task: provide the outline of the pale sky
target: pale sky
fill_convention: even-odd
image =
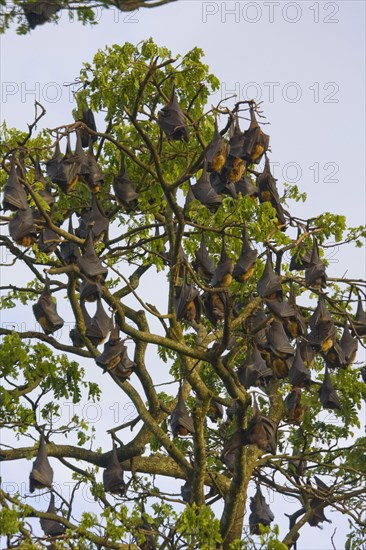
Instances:
[[[100,12],[100,25],[83,27],[79,22],[69,22],[67,14],[63,14],[59,25],[48,24],[37,28],[27,36],[17,36],[12,29],[1,40],[1,116],[9,125],[25,129],[33,119],[35,98],[45,106],[48,115],[42,121],[46,128],[73,121],[71,112],[75,105],[65,84],[74,81],[83,61],[91,61],[96,51],[114,43],[138,42],[152,35],[155,42],[171,49],[173,54],[184,53],[196,45],[206,53],[204,60],[223,84],[212,101],[216,103],[223,97],[237,93],[239,99],[262,99],[264,113],[271,124],[265,128],[271,137],[271,163],[278,162],[273,171],[281,190],[283,181],[296,182],[300,189],[308,194],[307,204],[294,205],[292,212],[304,218],[328,211],[346,215],[350,226],[365,224],[365,27],[365,1],[237,2],[180,0],[161,8],[140,10],[131,14],[108,11]],[[329,550],[329,537],[338,526],[334,540],[338,550],[344,546],[346,525],[337,514],[329,513],[333,525],[326,524],[324,530],[308,527],[302,530],[297,550]],[[364,251],[352,247],[341,247],[334,252],[329,270],[335,276],[365,277]],[[273,506],[275,521],[285,528],[288,524],[281,507]],[[9,312],[8,320],[15,321],[14,312]]]

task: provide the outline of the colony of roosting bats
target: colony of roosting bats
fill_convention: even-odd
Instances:
[[[130,377],[135,366],[119,336],[119,327],[104,310],[102,303],[103,286],[108,271],[96,253],[95,243],[107,233],[109,221],[98,200],[98,193],[105,177],[93,153],[93,140],[87,129],[96,130],[93,114],[89,108],[83,112],[83,124],[77,128],[75,152],[70,145],[70,134],[66,135],[66,153],[62,154],[57,140],[53,157],[45,163],[48,180],[43,175],[38,157],[34,162],[34,182],[44,185],[38,194],[50,206],[49,217],[57,209],[56,194],[52,193],[51,181],[62,193],[69,194],[79,180],[92,191],[91,207],[79,217],[79,228],[73,229],[71,212],[67,231],[85,242],[80,246],[73,240],[63,239],[49,227],[38,208],[29,206],[29,188],[23,184],[26,178],[25,155],[11,158],[8,178],[4,190],[3,208],[15,212],[9,223],[9,234],[17,244],[29,247],[37,242],[40,252],[51,254],[57,250],[59,260],[65,265],[74,264],[78,267],[80,305],[86,329],[83,335],[76,326],[69,334],[74,347],[84,347],[86,335],[95,346],[101,345],[110,334],[102,352],[96,359],[96,364],[114,375],[122,382]],[[366,316],[359,297],[357,311],[350,328],[345,323],[341,339],[326,304],[324,292],[327,282],[326,268],[320,257],[317,241],[314,237],[311,251],[298,251],[291,259],[290,270],[305,271],[305,287],[318,293],[318,305],[307,323],[296,303],[294,285],[288,297],[284,296],[280,275],[274,270],[271,255],[268,250],[264,271],[257,282],[257,293],[263,303],[244,323],[243,330],[248,342],[246,358],[237,372],[240,383],[247,389],[254,386],[265,390],[271,378],[288,380],[292,387],[284,402],[289,423],[301,424],[305,409],[301,402],[302,391],[314,383],[311,378],[311,366],[317,353],[325,360],[325,375],[319,390],[321,405],[327,409],[341,409],[341,403],[330,379],[329,369],[347,368],[354,360],[357,349],[357,338],[366,336]],[[189,220],[189,204],[195,199],[215,213],[222,202],[223,195],[229,195],[235,200],[241,194],[269,202],[274,207],[281,230],[286,231],[286,214],[282,208],[275,180],[271,173],[268,157],[269,138],[257,123],[255,102],[249,102],[251,122],[248,129],[242,133],[237,116],[231,116],[226,129],[220,132],[216,121],[213,139],[206,148],[201,177],[189,189],[184,207],[185,217]],[[191,267],[209,290],[202,293],[187,279],[187,271],[184,266],[175,296],[176,319],[193,324],[200,322],[203,315],[215,327],[226,319],[230,311],[236,316],[241,305],[232,305],[228,289],[234,280],[243,286],[254,274],[257,255],[244,226],[241,252],[235,263],[228,257],[224,237],[218,264],[209,256],[204,230]],[[242,446],[252,444],[267,453],[275,453],[277,444],[277,423],[261,414],[254,398],[253,415],[246,428],[237,430],[225,443],[221,458],[228,469],[233,470],[235,451]],[[189,141],[190,133],[173,87],[171,101],[158,113],[158,124],[168,140]],[[33,310],[36,319],[46,334],[52,334],[63,326],[50,290],[50,282],[47,277],[44,289]],[[113,180],[114,200],[128,213],[138,212],[139,194],[129,178],[122,157],[120,170]],[[47,458],[43,434],[30,477],[30,490],[52,486],[53,473]],[[125,493],[123,474],[115,445],[103,475],[104,489],[118,496]],[[173,436],[193,434],[195,430],[180,389],[176,406],[169,417]],[[250,503],[250,524],[252,533],[258,533],[258,523],[269,525],[273,516],[259,488]],[[323,499],[313,498],[311,506],[318,509],[309,522],[313,526],[325,521]],[[41,520],[43,531],[53,536],[63,532],[64,527],[55,521]],[[213,421],[223,417],[223,406],[213,399],[209,415]],[[264,170],[251,179],[249,167],[260,162],[265,157]],[[188,481],[182,488],[182,498],[191,503],[191,491]],[[90,317],[85,302],[97,302],[95,315]],[[316,479],[318,491],[326,493],[328,489],[321,480]],[[181,264],[186,267],[189,261],[181,248]],[[228,420],[233,417],[235,406],[227,410]],[[54,512],[54,499],[50,500],[49,512]],[[164,253],[165,262],[169,265],[169,254]]]

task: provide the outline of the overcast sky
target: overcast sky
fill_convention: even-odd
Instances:
[[[26,36],[17,36],[12,28],[1,40],[1,78],[2,82],[1,115],[8,125],[26,129],[26,123],[33,121],[34,99],[40,101],[48,110],[43,122],[46,128],[73,121],[71,112],[74,107],[70,90],[65,84],[72,82],[78,74],[83,61],[91,61],[96,51],[114,43],[138,42],[150,36],[160,45],[169,47],[173,54],[184,53],[196,45],[205,51],[205,61],[222,83],[221,88],[213,102],[233,93],[240,99],[254,98],[263,101],[262,107],[270,125],[265,128],[271,137],[271,160],[279,186],[285,181],[296,182],[300,189],[308,194],[308,203],[294,206],[294,213],[304,218],[328,211],[346,215],[351,226],[365,224],[365,105],[365,1],[311,2],[228,2],[179,0],[170,5],[126,14],[111,10],[99,13],[99,25],[83,27],[80,23],[70,22],[67,14],[63,14],[59,25],[48,24],[37,28]],[[331,268],[333,276],[351,275],[365,278],[365,262],[363,252],[353,247],[340,248],[333,253]],[[338,524],[335,540],[338,548],[344,547],[344,527],[337,518],[322,531],[308,527],[300,539],[298,550],[329,550],[329,536]],[[285,525],[280,518],[276,516],[276,521]]]

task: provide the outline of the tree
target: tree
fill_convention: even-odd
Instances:
[[[0,32],[4,33],[6,29],[10,28],[11,23],[16,22],[18,34],[26,34],[40,25],[51,22],[58,22],[63,12],[67,11],[70,18],[77,16],[78,20],[85,24],[97,24],[97,10],[104,9],[114,9],[123,12],[133,12],[141,8],[149,8],[161,6],[176,0],[99,0],[91,2],[87,0],[80,1],[40,0],[14,0],[12,3],[2,0],[2,11],[0,15]]]
[[[362,303],[365,296],[365,281],[330,277],[324,251],[342,242],[361,246],[365,228],[346,228],[345,217],[328,213],[307,220],[290,215],[288,203],[307,199],[296,186],[285,185],[282,199],[270,170],[269,145],[262,111],[253,100],[240,101],[229,108],[229,99],[210,109],[205,104],[220,82],[201,61],[202,51],[197,48],[175,59],[166,48],[159,48],[149,39],[136,47],[128,43],[96,52],[93,65],[85,64],[80,73],[74,122],[34,135],[35,127],[46,111],[37,103],[35,120],[26,133],[3,126],[2,159],[6,234],[0,237],[7,266],[20,265],[33,279],[24,285],[3,284],[2,308],[32,307],[38,329],[17,331],[1,327],[1,349],[3,430],[17,438],[1,447],[1,461],[29,460],[30,492],[51,494],[48,510],[37,507],[28,491],[1,491],[2,525],[8,548],[164,548],[293,548],[304,525],[318,526],[329,520],[324,512],[333,508],[350,518],[348,548],[360,548],[365,535],[365,437],[357,437],[358,413],[365,395],[365,369],[355,365],[357,347],[364,347],[366,321]],[[102,434],[75,413],[67,424],[57,425],[65,397],[77,405],[85,398],[108,406],[125,394],[137,410],[133,418],[109,429],[110,443],[101,447]],[[287,532],[280,534],[268,504],[268,490],[292,502]],[[75,482],[69,498],[56,489],[58,463]],[[88,486],[97,509],[81,509],[76,496]],[[72,330],[61,330],[64,322],[60,314],[63,308],[74,320]],[[93,112],[105,114],[106,130],[97,131]],[[182,481],[163,490],[161,476]],[[103,392],[105,372],[114,389]],[[30,520],[39,517],[45,537]],[[86,376],[86,365],[92,370],[92,381]],[[17,443],[28,436],[33,444]]]

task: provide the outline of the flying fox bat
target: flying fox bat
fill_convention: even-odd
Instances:
[[[80,251],[78,245],[72,241],[63,241],[60,246],[60,254],[64,262],[68,265],[73,263],[77,263],[77,262],[81,257]],[[72,215],[70,214],[69,222],[68,231],[71,235],[75,235],[74,234],[72,223]]]
[[[232,157],[241,157],[243,150],[244,136],[244,132],[242,132],[240,128],[238,115],[236,112],[235,118],[234,125],[231,125],[229,135],[229,155]]]
[[[104,236],[107,231],[109,224],[109,219],[102,213],[101,208],[99,204],[95,194],[93,194],[92,199],[92,206],[80,219],[79,227],[75,231],[76,236],[80,238],[85,239],[87,236],[90,225],[94,242],[95,241],[99,241]]]
[[[249,242],[245,228],[242,233],[242,250],[237,262],[234,267],[232,274],[234,278],[237,282],[244,283],[249,279],[254,272],[255,268],[255,263],[257,255],[257,250],[251,248]]]
[[[204,292],[202,296],[202,303],[203,301],[205,315],[214,326],[217,326],[217,322],[223,320],[225,316],[225,313],[228,307],[228,299],[224,291],[214,293]]]
[[[97,161],[94,155],[92,139],[89,136],[89,147],[88,152],[86,156],[86,160],[83,164],[79,172],[81,172],[82,179],[88,186],[92,193],[98,193],[102,184],[104,180],[104,174]]]
[[[235,188],[238,195],[240,194],[243,196],[250,196],[253,198],[259,196],[259,190],[257,186],[253,184],[253,183],[249,175],[244,174],[235,184]]]
[[[288,374],[288,378],[289,382],[293,387],[302,388],[306,387],[306,388],[310,387],[311,383],[311,374],[309,369],[305,365],[301,355],[300,346],[298,345],[296,349],[296,352],[294,360]]]
[[[272,299],[276,298],[282,300],[283,294],[281,283],[281,277],[273,271],[271,255],[268,253],[266,262],[264,270],[260,278],[257,283],[257,290],[259,295],[264,298]]]
[[[74,347],[81,348],[85,347],[86,344],[85,344],[81,334],[78,329],[76,325],[74,328],[70,330],[69,335],[70,338]]]
[[[184,280],[183,285],[175,288],[175,308],[177,319],[178,321],[185,320],[190,322],[194,321],[198,324],[200,322],[201,310],[202,310],[201,303],[198,290],[191,285],[187,283],[185,279]]]
[[[102,353],[95,360],[97,365],[104,369],[104,371],[113,369],[117,366],[121,359],[121,354],[125,351],[126,347],[119,337],[119,329],[115,327],[111,331],[109,341],[104,344],[104,349]]]
[[[105,491],[120,496],[124,496],[126,491],[126,486],[124,480],[124,472],[118,459],[117,450],[115,444],[113,444],[113,448],[106,467],[103,472],[103,486]]]
[[[295,354],[295,350],[290,343],[284,330],[282,323],[276,320],[274,320],[268,328],[267,326],[267,339],[268,345],[271,351],[276,355],[280,357],[287,357]]]
[[[286,225],[286,221],[283,208],[280,202],[280,198],[277,189],[276,180],[271,173],[270,168],[270,164],[267,155],[264,169],[262,173],[257,178],[257,186],[259,190],[259,199],[261,203],[266,202],[270,202],[273,207],[276,211],[277,218],[281,226]]]
[[[250,112],[251,120],[249,128],[244,133],[242,158],[248,162],[258,164],[260,161],[264,153],[268,150],[270,137],[262,131],[256,119],[255,114],[254,107],[250,106]]]
[[[37,229],[35,225],[33,216],[32,211],[29,207],[25,210],[17,210],[14,216],[10,219],[8,227],[10,236],[18,245],[28,247],[32,246],[36,242],[37,238]]]
[[[247,354],[245,361],[238,369],[238,376],[241,384],[247,389],[253,386],[264,386],[273,375],[273,371],[269,368],[256,347],[254,346]]]
[[[192,417],[188,413],[183,397],[181,388],[179,388],[177,405],[176,406],[171,413],[170,422],[171,427],[173,436],[185,436],[189,434],[187,433],[194,434],[195,432]]]
[[[78,180],[80,165],[80,161],[77,155],[72,152],[70,144],[70,138],[68,134],[67,139],[67,145],[65,154],[63,157],[60,151],[59,142],[56,143],[55,150],[53,157],[46,162],[46,171],[52,182],[58,185],[62,192],[66,194],[70,192],[77,182]]]
[[[366,383],[366,367],[361,367],[360,370],[361,377],[364,382]]]
[[[222,202],[222,198],[215,192],[210,183],[208,174],[204,166],[201,177],[198,179],[197,183],[191,186],[191,190],[194,196],[200,203],[208,208],[213,213],[217,211]]]
[[[33,312],[37,321],[41,326],[43,330],[47,335],[52,334],[62,327],[64,324],[64,320],[57,314],[56,304],[53,300],[50,290],[49,278],[46,278],[45,287],[37,303],[33,307]]]
[[[305,322],[300,313],[299,310],[292,305],[288,302],[281,302],[275,299],[271,300],[268,300],[267,303],[269,309],[276,319],[281,321],[287,334],[291,338],[295,338],[306,333],[306,326]]]
[[[22,185],[19,180],[14,160],[12,160],[11,165],[10,172],[4,187],[3,205],[3,209],[6,210],[16,211],[20,209],[21,210],[27,210],[28,206],[27,197],[27,193]]]
[[[206,281],[210,281],[214,274],[216,268],[215,263],[209,256],[206,244],[204,232],[202,232],[201,239],[200,248],[195,253],[195,259],[192,264],[193,269]]]
[[[236,156],[229,154],[221,173],[221,177],[225,184],[229,184],[235,184],[241,180],[245,173],[246,168],[246,164],[244,160]],[[236,186],[234,185],[235,190],[236,192]]]
[[[317,307],[314,312],[309,321],[311,332],[309,336],[309,341],[311,344],[322,352],[327,353],[334,344],[337,336],[337,331],[329,311],[326,306],[324,301],[324,297],[320,294],[318,301]]]
[[[98,298],[97,305],[95,315],[91,318],[85,307],[84,302],[81,302],[80,304],[85,322],[86,328],[86,335],[91,341],[93,345],[97,346],[101,344],[106,338],[113,327],[112,319],[108,316],[103,307],[102,301]]]
[[[325,369],[325,374],[323,382],[319,390],[320,401],[323,407],[327,409],[337,409],[341,410],[341,404],[338,396],[331,382],[330,375],[329,376],[328,365]]]
[[[343,354],[345,358],[346,365],[353,363],[355,359],[358,347],[358,343],[357,339],[354,339],[351,334],[347,325],[345,325],[342,336],[340,340],[340,346],[342,350]]]
[[[189,130],[186,124],[184,114],[181,108],[180,108],[174,86],[172,87],[171,100],[158,112],[158,125],[165,134],[169,141],[175,140],[176,141],[184,140],[185,142],[189,142]]]
[[[101,298],[102,294],[102,286],[101,281],[97,279],[95,280],[89,280],[86,277],[80,286],[80,301],[93,302]]]
[[[207,414],[211,421],[215,422],[219,419],[222,419],[224,414],[224,410],[222,405],[214,399],[211,399],[210,406],[210,407]]]
[[[301,403],[301,396],[302,390],[296,387],[292,389],[292,391],[285,397],[284,404],[287,410],[288,423],[299,424],[302,422],[304,415],[305,411],[305,407]]]
[[[194,499],[193,498],[193,492],[191,484],[189,482],[188,480],[185,484],[181,486],[181,494],[183,501],[187,503],[188,504],[192,504]]]
[[[114,327],[111,332],[110,337],[108,342],[104,344],[104,349],[102,354],[96,358],[96,364],[105,370],[103,372],[110,372],[122,380],[126,380],[131,374],[135,366],[135,362],[130,360],[127,353],[127,348],[119,337],[119,331],[118,327]]]
[[[61,8],[60,3],[56,0],[42,0],[26,4],[23,5],[23,11],[26,18],[29,26],[32,30],[36,28],[36,26],[41,25],[49,21]]]
[[[94,277],[103,276],[105,279],[108,269],[103,266],[95,251],[93,239],[92,228],[89,228],[88,235],[84,244],[85,248],[83,253],[81,257],[77,259],[77,263],[79,267],[81,272],[85,275],[90,277]]]
[[[235,182],[228,181],[224,174],[223,170],[222,174],[217,172],[211,172],[210,177],[210,183],[212,187],[217,194],[223,194],[228,195],[237,200],[238,195]]]
[[[46,536],[56,537],[60,535],[64,534],[65,530],[66,529],[64,525],[54,520],[40,519],[40,524],[43,531]],[[56,514],[54,494],[51,494],[50,502],[49,506],[46,513]]]
[[[267,350],[267,345],[266,326],[268,319],[262,308],[259,308],[254,315],[250,315],[246,320],[244,324],[244,329],[247,334],[254,336],[254,340],[261,352]]]
[[[309,525],[315,527],[319,525],[319,523],[326,521],[331,524],[331,521],[327,519],[324,513],[324,509],[327,505],[324,499],[320,496],[311,499],[309,504],[311,509],[318,508],[314,512],[313,516],[308,520]],[[325,496],[329,494],[329,487],[321,480],[316,476],[314,476],[317,485],[317,489],[319,493],[321,493]]]
[[[274,320],[271,324],[266,330],[267,334],[267,344],[269,349],[272,353],[278,357],[286,359],[295,354],[295,351],[288,339],[282,324],[281,322]]]
[[[134,187],[131,181],[126,172],[124,158],[121,154],[121,164],[120,169],[118,173],[115,177],[113,181],[113,187],[116,198],[118,202],[124,206],[127,212],[129,212],[136,209],[138,203],[139,193],[135,191]]]
[[[56,250],[58,245],[60,241],[60,237],[56,232],[49,228],[45,227],[40,233],[37,244],[40,251],[46,254],[50,254]]]
[[[226,287],[230,285],[232,281],[233,263],[231,259],[228,256],[226,252],[224,237],[222,239],[221,253],[220,258],[212,279],[211,284],[214,287]]]
[[[301,271],[306,269],[310,267],[311,263],[311,251],[305,249],[303,241],[295,250],[295,253],[292,255],[289,266],[289,271]],[[298,237],[301,236],[299,232]]]
[[[88,107],[82,111],[82,118],[79,120],[84,123],[87,127],[96,132],[97,130],[94,115],[92,110]],[[86,129],[82,128],[80,133],[81,135],[81,143],[83,148],[89,147],[89,137],[91,138],[92,142],[97,141],[98,137],[96,136],[90,136],[89,135]]]
[[[220,172],[225,163],[228,153],[228,145],[224,139],[220,134],[217,123],[217,119],[215,119],[215,126],[214,135],[212,140],[207,147],[205,157],[206,155],[207,169],[209,172],[213,171]]]
[[[33,493],[35,489],[51,488],[53,480],[53,471],[48,460],[44,436],[43,432],[40,437],[39,446],[36,458],[33,464],[29,479],[30,479],[30,492]]]
[[[354,321],[353,322],[354,328],[356,332],[359,337],[363,337],[366,336],[366,314],[364,310],[363,311],[362,301],[360,297],[358,299],[358,305]]]
[[[314,349],[309,342],[305,340],[301,340],[299,344],[298,345],[300,349],[300,352],[302,359],[307,367],[309,368],[312,366],[314,359],[315,355],[315,351]]]
[[[341,346],[340,345],[339,341],[335,339],[332,346],[322,355],[325,359],[327,364],[330,368],[341,368],[345,369],[347,367],[347,363]]]
[[[319,252],[317,242],[314,237],[312,251],[311,253],[310,266],[305,269],[305,281],[308,285],[318,289],[325,288],[326,284],[327,277],[324,264],[321,260],[319,256]]]
[[[258,484],[257,490],[254,496],[250,498],[250,506],[251,512],[249,518],[250,533],[258,535],[260,534],[259,523],[265,526],[269,526],[274,519],[274,515],[261,492],[259,485]]]

